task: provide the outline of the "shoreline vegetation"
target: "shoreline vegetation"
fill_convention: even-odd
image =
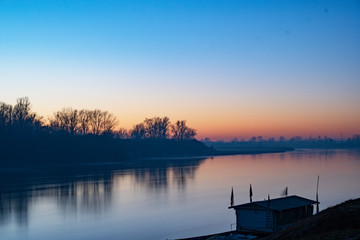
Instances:
[[[18,99],[14,106],[0,102],[0,165],[7,167],[18,167],[34,165],[65,165],[92,162],[119,162],[125,160],[139,159],[162,158],[207,157],[211,156],[245,154],[276,153],[294,150],[294,142],[298,143],[299,138],[284,141],[284,139],[264,141],[261,137],[253,138],[248,141],[212,142],[207,139],[201,141],[195,140],[196,130],[186,125],[185,119],[171,124],[169,117],[159,117],[147,118],[141,123],[134,125],[132,129],[128,130],[121,128],[115,131],[118,121],[114,115],[106,111],[65,108],[56,112],[50,117],[46,119],[31,111],[31,105],[28,97]],[[360,145],[360,135],[355,135],[350,139],[342,142],[343,146],[351,147]],[[333,144],[332,147],[337,146],[331,138],[313,140],[317,147],[324,142]]]
[[[54,113],[52,117],[46,119],[31,111],[31,104],[27,97],[18,99],[15,106],[0,102],[0,153],[1,167],[19,167],[59,165],[68,165],[80,163],[86,163],[117,162],[125,160],[176,157],[192,157],[256,153],[275,152],[292,150],[288,148],[266,148],[247,150],[218,150],[195,139],[196,133],[195,129],[188,127],[185,120],[177,121],[172,125],[168,117],[155,117],[146,119],[129,130],[121,129],[115,130],[118,121],[114,115],[106,111],[96,110],[80,110],[65,108]]]

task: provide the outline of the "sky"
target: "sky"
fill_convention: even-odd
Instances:
[[[120,127],[128,129],[147,118],[158,116],[168,116],[172,121],[187,120],[188,125],[197,129],[199,139],[207,137],[214,139],[248,138],[253,136],[274,137],[299,135],[305,137],[323,135],[337,138],[341,136],[348,137],[360,131],[360,1],[295,1],[220,0],[164,1],[146,0],[142,1],[100,0],[83,1],[69,0],[40,1],[34,0],[0,0],[0,101],[15,105],[17,97],[29,96],[34,111],[46,118],[64,107],[107,110],[117,116]]]

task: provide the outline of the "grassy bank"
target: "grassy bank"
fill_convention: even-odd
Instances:
[[[284,230],[261,239],[262,240],[268,240],[307,239],[311,240],[334,239],[360,239],[360,198],[354,200],[350,200],[324,210],[317,215],[313,217],[300,221]]]
[[[180,239],[177,240],[228,240],[247,239],[270,240],[339,240],[356,240],[360,239],[360,198],[354,200],[350,200],[324,210],[319,213],[319,214],[309,218],[303,219],[289,227],[276,233],[262,237],[257,237],[251,234],[247,235],[241,234],[235,231],[188,238]]]

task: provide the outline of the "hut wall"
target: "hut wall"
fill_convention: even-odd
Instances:
[[[300,219],[313,215],[313,208],[310,204],[310,206],[305,206],[297,208],[290,209],[282,211],[276,212],[275,217],[276,215],[276,223],[277,227],[279,227],[294,223],[295,222]]]
[[[273,215],[272,211],[262,210],[252,210],[238,209],[236,210],[237,222],[237,230],[252,230],[269,232],[273,232]]]

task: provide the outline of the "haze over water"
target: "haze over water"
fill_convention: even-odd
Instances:
[[[297,150],[293,152],[271,154],[223,156],[201,159],[174,159],[141,161],[112,166],[113,170],[93,170],[101,166],[93,166],[91,171],[74,174],[65,174],[60,170],[44,173],[38,172],[35,178],[25,172],[2,169],[2,175],[7,181],[2,180],[0,191],[0,239],[136,239],[162,239],[194,236],[229,230],[235,219],[234,211],[229,209],[231,187],[234,187],[235,204],[245,203],[249,201],[249,183],[253,186],[254,200],[263,200],[269,193],[272,198],[279,197],[283,189],[288,185],[290,195],[297,195],[315,200],[317,175],[320,175],[319,197],[321,210],[346,200],[359,197],[360,189],[360,150]]]

